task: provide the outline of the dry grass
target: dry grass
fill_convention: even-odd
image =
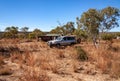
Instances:
[[[7,49],[11,56],[7,59],[13,63],[19,64],[22,68],[19,69],[24,70],[23,76],[21,77],[20,81],[22,80],[25,81],[50,81],[50,79],[46,71],[49,71],[56,74],[65,74],[69,73],[71,74],[74,72],[78,73],[82,73],[82,71],[84,71],[83,73],[90,74],[90,72],[92,72],[94,73],[91,65],[94,64],[92,65],[97,66],[93,69],[100,69],[102,74],[108,74],[112,76],[110,77],[119,78],[120,76],[120,67],[119,69],[120,63],[120,54],[119,56],[120,50],[120,42],[118,41],[114,41],[110,48],[109,44],[105,43],[100,44],[98,49],[97,49],[90,43],[87,44],[83,43],[80,47],[81,48],[77,49],[77,52],[75,47],[67,47],[64,49],[50,48],[43,42],[29,42],[21,43],[17,40],[12,41],[11,39],[9,42],[8,44],[7,41],[9,40],[5,40],[6,43],[0,43],[1,49]],[[7,68],[2,71],[0,69],[1,74],[9,74],[9,68]],[[4,58],[1,55],[0,57],[0,65],[4,64],[3,63]],[[14,42],[15,42],[15,44],[11,44]],[[87,64],[90,63],[92,64]],[[86,61],[86,65],[85,63]],[[23,67],[24,66],[26,67]]]
[[[45,71],[43,71],[38,68],[39,69],[33,68],[31,69],[29,68],[25,70],[23,75],[20,79],[20,81],[50,81],[50,79],[47,75]]]
[[[54,73],[59,74],[59,70],[60,68],[59,63],[58,65],[55,59],[54,63],[52,63],[51,67],[51,71]]]
[[[96,62],[96,67],[101,69],[102,73],[106,73],[111,75],[112,76],[116,77],[120,77],[120,67],[119,69],[120,64],[119,66],[120,60],[120,54],[119,56],[120,50],[120,42],[117,42],[117,45],[116,42],[113,42],[112,45],[107,44],[109,43],[103,44],[101,44],[98,49],[95,48],[88,44],[88,46],[86,46],[82,47],[86,50],[84,51],[87,51],[89,56],[89,61],[94,62]]]
[[[79,67],[80,63],[76,60],[72,61],[73,63],[72,62],[73,66],[73,70],[75,73],[79,73],[79,70],[83,70]]]
[[[118,78],[120,77],[120,62],[114,62],[112,63],[111,72],[111,77]]]
[[[10,58],[11,62],[18,63],[22,63],[23,59],[21,54],[17,52],[14,52],[14,53],[10,55]]]
[[[0,55],[0,65],[1,67],[4,63],[4,57]]]
[[[15,53],[11,54],[10,60],[15,63],[22,65],[20,66],[24,65],[28,66],[32,66],[32,67],[36,65],[36,56],[33,54],[27,51],[25,52],[22,54],[21,54],[17,52],[13,52]]]
[[[25,52],[24,58],[23,58],[25,62],[26,65],[29,66],[35,66],[36,62],[36,58],[35,55],[29,52]]]
[[[11,75],[12,73],[11,69],[8,67],[1,67],[0,70],[0,75]]]
[[[66,58],[65,57],[64,51],[60,51],[62,50],[58,51],[58,59]]]
[[[32,81],[50,81],[50,79],[44,70],[51,69],[48,67],[51,67],[47,64],[49,63],[48,56],[44,55],[41,54],[41,56],[37,56],[39,55],[34,53],[37,51],[34,51],[40,49],[39,46],[39,44],[38,46],[35,42],[34,44],[30,44],[30,45],[24,47],[25,46],[20,46],[19,48],[21,49],[23,47],[25,48],[21,50],[25,50],[24,51],[22,54],[20,52],[16,52],[12,53],[10,59],[11,57],[11,61],[18,64],[23,68],[20,69],[24,70],[24,72],[21,77],[20,80],[21,81],[29,81],[27,80]]]
[[[45,54],[43,55],[42,55],[39,57],[37,61],[38,61],[39,65],[41,68],[41,69],[46,70],[51,70],[51,64],[50,64],[52,61],[52,56],[49,56]]]

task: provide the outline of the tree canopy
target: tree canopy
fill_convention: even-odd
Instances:
[[[99,28],[101,32],[104,32],[110,30],[115,27],[118,27],[119,26],[118,21],[118,20],[120,17],[120,10],[114,7],[109,7],[111,6],[107,7],[101,10],[100,13],[101,17],[100,15],[101,19],[100,28]]]
[[[51,30],[50,33],[54,33],[66,35],[71,34],[73,34],[74,30],[75,32],[74,22],[67,22],[67,23],[61,26],[57,26],[56,28]]]
[[[18,33],[18,27],[12,26],[11,27],[7,27],[5,30],[4,36],[8,38],[15,38],[17,33]]]
[[[94,44],[95,44],[97,37],[99,34],[99,32],[103,32],[119,26],[118,21],[118,20],[120,16],[120,10],[116,8],[112,7],[107,7],[105,8],[100,10],[94,9],[90,9],[82,14],[81,18],[77,18],[77,23],[79,27],[82,26],[81,28],[83,28],[93,40]]]
[[[88,11],[83,13],[81,17],[80,21],[83,26],[83,28],[93,40],[94,44],[96,41],[96,39],[99,33],[99,28],[100,20],[98,11],[95,9],[89,9]]]

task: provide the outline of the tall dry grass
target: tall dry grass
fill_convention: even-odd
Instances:
[[[45,71],[44,71],[39,68],[36,69],[35,67],[33,68],[29,68],[25,69],[23,74],[20,78],[19,81],[50,81],[51,80],[49,76],[48,78],[48,76]]]
[[[3,75],[1,76],[6,75],[10,75],[14,72],[12,72],[10,67],[6,67],[5,64],[4,60],[6,59],[4,56],[0,55],[0,75]]]
[[[0,65],[1,67],[4,63],[4,57],[0,55]]]
[[[116,78],[120,77],[120,70],[119,66],[120,62],[120,42],[117,42],[117,45],[116,42],[113,42],[110,46],[109,43],[100,44],[98,49],[94,48],[96,47],[91,46],[91,44],[89,44],[83,47],[84,50],[88,53],[88,57],[90,62],[96,62],[96,68],[97,68],[101,69],[102,73],[106,73],[111,75],[113,77],[118,77]]]
[[[10,54],[10,61],[16,63],[20,65],[22,70],[24,70],[23,77],[22,75],[21,80],[26,81],[50,81],[50,79],[46,71],[51,71],[54,73],[59,74],[63,74],[68,73],[72,71],[75,72],[79,72],[79,66],[81,66],[80,63],[81,62],[85,61],[90,62],[95,64],[96,68],[98,68],[100,69],[102,73],[110,74],[111,76],[116,78],[120,77],[120,67],[119,69],[120,63],[120,42],[118,41],[114,41],[112,45],[107,44],[103,43],[99,45],[98,49],[95,48],[91,43],[85,44],[84,44],[76,51],[75,47],[67,47],[64,49],[50,48],[43,42],[38,42],[20,43],[20,45],[17,41],[15,44],[8,43],[4,43],[0,44],[2,48],[3,49],[7,50]],[[1,65],[3,59],[1,56],[0,59],[0,63]],[[9,43],[11,41],[10,39]],[[7,39],[6,41],[8,41]],[[65,72],[66,70],[67,72]]]

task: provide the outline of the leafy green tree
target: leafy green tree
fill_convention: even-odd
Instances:
[[[119,26],[118,21],[118,20],[120,16],[120,10],[116,8],[112,7],[107,7],[101,10],[91,9],[90,9],[86,12],[83,13],[80,19],[78,17],[77,19],[78,21],[77,22],[78,26],[82,25],[82,27],[93,40],[94,45],[95,45],[97,37],[98,37],[100,31],[101,32],[105,32],[112,29],[113,28],[117,27]]]
[[[73,34],[74,30],[75,32],[74,22],[67,22],[67,24],[58,26],[54,29],[51,30],[50,33],[62,34],[63,35]]]
[[[84,39],[84,40],[87,39],[88,36],[85,31],[81,29],[79,27],[76,29],[75,30],[73,34],[77,36],[77,38]]]
[[[21,31],[25,33],[29,31],[27,30],[30,28],[26,27],[22,27],[24,28],[21,28]]]
[[[63,34],[63,32],[64,32],[62,27],[58,26],[56,28],[51,30],[50,33],[55,34]]]
[[[107,31],[111,29],[119,26],[118,21],[118,20],[120,16],[120,10],[114,7],[107,7],[103,9],[100,11],[101,16],[100,17],[101,19],[100,28],[99,28],[101,32],[103,32]]]
[[[35,34],[32,32],[33,33],[29,33],[29,37],[30,39],[34,39],[35,38]]]
[[[83,28],[82,23],[81,25],[80,20],[77,16],[76,21],[77,27],[74,32],[74,34],[78,37],[76,38],[87,39],[87,37],[88,37],[86,32]]]
[[[28,27],[24,27],[22,28],[21,29],[21,30],[23,34],[23,38],[27,38],[28,37],[28,33],[27,33],[29,28]]]
[[[63,30],[65,35],[70,34],[70,35],[73,34],[74,30],[75,32],[74,22],[67,22],[67,24],[63,25]]]
[[[109,39],[109,38],[113,39],[113,36],[111,35],[106,35],[105,32],[106,32],[112,29],[112,28],[119,27],[118,21],[120,17],[120,10],[114,7],[109,7],[111,6],[107,7],[101,10],[100,13],[101,22],[100,23],[99,30],[103,33],[100,34],[100,38],[105,39]]]
[[[89,36],[90,37],[92,38],[94,45],[95,45],[97,38],[99,34],[99,27],[101,19],[99,18],[100,16],[99,12],[97,11],[99,10],[93,9],[89,9],[88,11],[83,13],[80,20],[80,23],[82,23],[83,28],[87,33]]]
[[[18,33],[18,27],[11,26],[13,27],[7,27],[5,30],[4,36],[8,38],[16,38]]]
[[[40,29],[36,29],[31,33],[29,34],[29,38],[36,38],[38,41],[38,37],[42,35],[44,35],[44,34]]]
[[[43,33],[40,29],[36,29],[32,32],[36,35],[34,36],[39,36],[43,35]]]

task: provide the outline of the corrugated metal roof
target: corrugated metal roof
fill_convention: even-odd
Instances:
[[[62,36],[59,34],[48,34],[45,36]]]

